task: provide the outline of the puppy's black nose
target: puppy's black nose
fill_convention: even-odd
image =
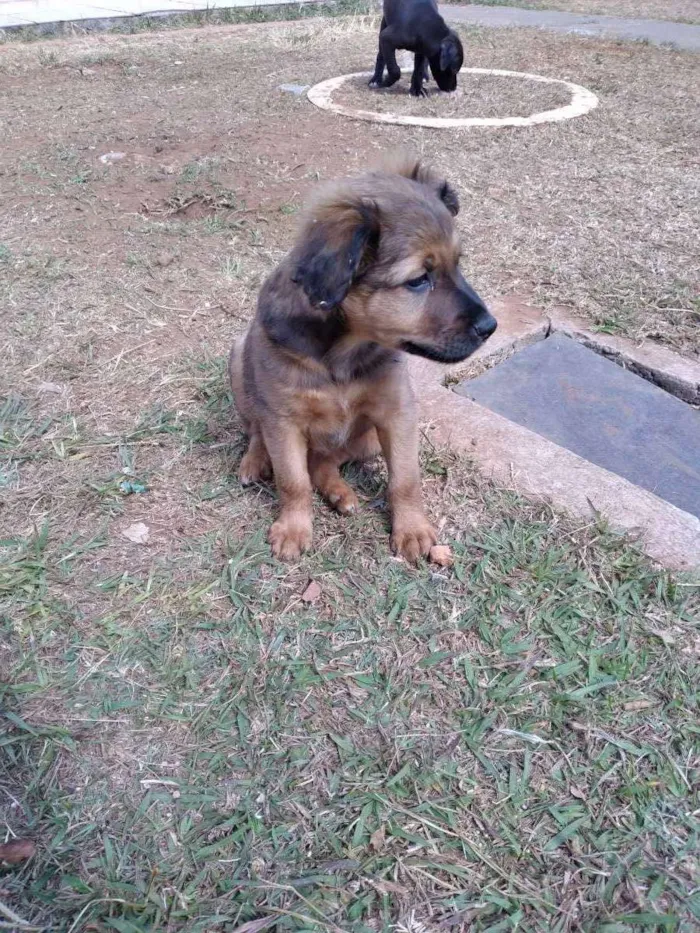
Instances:
[[[497,321],[488,311],[484,310],[483,312],[473,325],[474,329],[479,336],[485,340],[493,334],[497,328]]]

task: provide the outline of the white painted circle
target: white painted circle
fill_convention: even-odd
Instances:
[[[353,109],[332,102],[333,93],[346,82],[356,78],[371,77],[372,72],[361,72],[334,77],[313,86],[307,93],[308,98],[315,106],[352,118],[371,122],[439,128],[480,127],[524,127],[550,122],[557,122],[583,115],[598,106],[598,97],[588,89],[568,81],[527,73],[496,69],[474,68],[462,68],[461,73],[467,73],[517,78],[534,82],[562,85],[571,91],[571,101],[568,105],[522,117],[486,118],[477,117],[449,118],[413,116]],[[413,69],[401,69],[406,73]]]

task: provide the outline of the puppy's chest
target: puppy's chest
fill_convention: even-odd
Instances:
[[[342,389],[329,392],[313,391],[305,393],[298,398],[296,414],[306,434],[316,445],[331,449],[343,447],[357,430],[361,422],[365,421],[365,400],[361,394]]]

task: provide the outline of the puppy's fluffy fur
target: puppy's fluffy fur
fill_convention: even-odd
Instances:
[[[421,500],[416,407],[406,370],[406,352],[445,362],[465,360],[495,330],[496,322],[458,269],[460,249],[452,218],[459,212],[456,194],[446,181],[414,160],[322,188],[307,211],[295,246],[262,287],[256,315],[248,332],[233,345],[230,358],[230,376],[235,399],[250,441],[239,474],[243,485],[274,477],[282,509],[268,537],[275,556],[293,560],[310,546],[312,537],[312,488],[316,488],[341,514],[358,508],[357,496],[340,475],[339,468],[346,461],[367,459],[382,451],[388,463],[392,550],[413,562],[427,553],[437,537],[425,516]]]

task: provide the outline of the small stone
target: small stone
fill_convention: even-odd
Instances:
[[[429,556],[429,561],[443,567],[452,567],[454,560],[450,547],[445,545],[435,545],[430,549]]]
[[[165,165],[159,165],[159,170],[162,174],[167,175],[173,175],[177,173],[177,166],[171,164]]]
[[[175,259],[175,254],[163,251],[156,256],[154,261],[155,265],[159,266],[164,268],[170,265]]]
[[[126,157],[126,153],[117,151],[110,151],[100,156],[100,161],[104,164],[109,164],[120,160]]]
[[[282,84],[278,86],[281,91],[294,94],[296,96],[300,96],[304,94],[310,87],[310,85],[286,84]]]

